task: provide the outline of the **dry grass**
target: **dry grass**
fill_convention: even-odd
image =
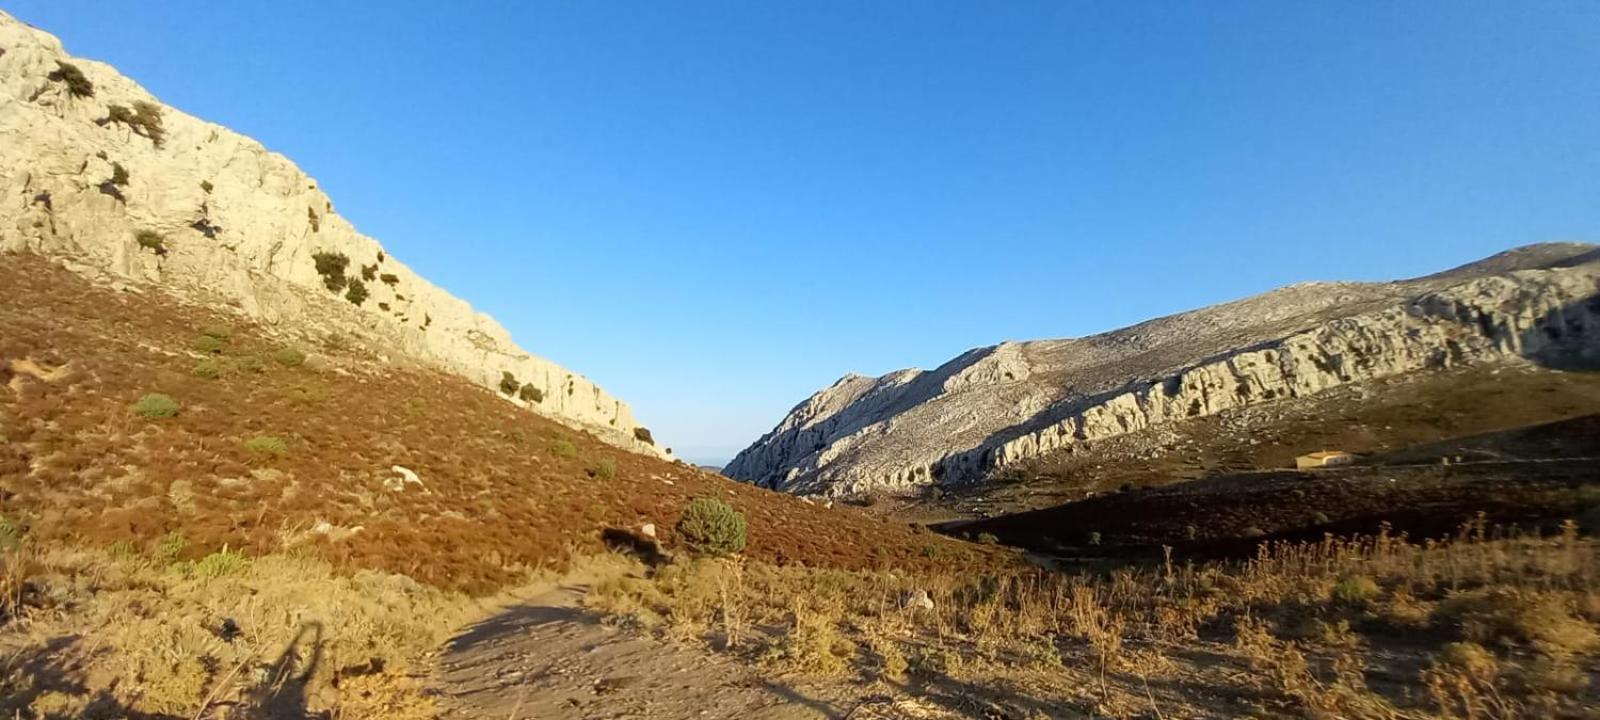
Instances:
[[[0,637],[0,713],[22,717],[75,717],[97,713],[134,712],[194,716],[205,707],[232,709],[230,717],[285,716],[310,708],[331,710],[343,717],[376,717],[371,708],[390,707],[394,717],[432,717],[431,703],[405,677],[414,660],[439,646],[458,624],[479,608],[464,595],[430,588],[405,577],[374,570],[343,576],[326,562],[305,556],[275,555],[247,559],[234,552],[216,553],[196,561],[164,564],[160,557],[86,550],[23,551],[5,556],[6,569],[25,562],[29,569],[22,609]]]
[[[1596,661],[1597,545],[1570,526],[1561,537],[1538,538],[1471,525],[1449,542],[1417,544],[1389,535],[1318,543],[1267,545],[1249,562],[1133,568],[1077,576],[1041,571],[1004,572],[976,577],[963,573],[830,571],[708,560],[689,561],[597,587],[588,602],[601,611],[676,639],[696,640],[784,672],[892,680],[904,674],[992,685],[1030,677],[1040,697],[1114,716],[1136,716],[1152,712],[1152,678],[1167,688],[1195,685],[1189,692],[1166,692],[1163,700],[1174,713],[1203,696],[1222,694],[1239,698],[1234,705],[1187,708],[1187,712],[1213,716],[1284,713],[1314,717],[1580,717],[1596,708],[1588,677]],[[737,618],[740,642],[727,642],[729,618]],[[921,608],[911,599],[926,591],[934,608]]]

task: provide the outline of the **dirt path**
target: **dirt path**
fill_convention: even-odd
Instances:
[[[695,648],[680,646],[606,626],[580,607],[581,588],[563,587],[544,592],[467,628],[446,646],[434,678],[447,718],[488,718],[514,720],[629,718],[674,719],[783,720],[959,717],[920,700],[869,695],[871,688],[843,681],[826,685],[793,685],[761,677],[752,669]]]

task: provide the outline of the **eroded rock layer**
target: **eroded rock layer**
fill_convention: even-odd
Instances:
[[[773,430],[742,452],[723,470],[730,476],[793,492],[847,495],[908,492],[925,485],[975,482],[998,469],[1102,439],[1248,405],[1285,401],[1350,383],[1477,362],[1535,362],[1558,367],[1600,361],[1600,252],[1588,244],[1551,244],[1521,248],[1440,274],[1394,283],[1311,283],[1086,338],[1010,343],[970,351],[932,371],[902,370],[875,379],[849,375],[800,404]]]
[[[114,276],[207,302],[224,302],[267,324],[284,329],[340,331],[371,339],[384,353],[419,361],[495,389],[510,389],[507,399],[635,450],[660,453],[639,429],[628,406],[580,375],[520,349],[500,324],[415,273],[344,219],[314,181],[287,159],[249,138],[169,107],[106,64],[67,56],[56,38],[0,13],[0,251],[29,251],[53,257],[81,272]]]

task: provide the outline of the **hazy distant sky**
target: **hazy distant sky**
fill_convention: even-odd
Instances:
[[[0,8],[60,36],[71,53],[111,62],[171,105],[253,136],[296,161],[332,195],[337,210],[424,275],[501,320],[523,346],[589,376],[631,404],[658,437],[692,460],[721,461],[768,429],[796,402],[845,373],[933,366],[968,348],[1011,339],[1078,336],[1307,279],[1380,279],[1423,274],[1529,241],[1600,239],[1600,2],[970,2],[433,2],[0,0]]]

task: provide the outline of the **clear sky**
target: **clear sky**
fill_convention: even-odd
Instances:
[[[248,134],[295,160],[333,196],[337,210],[423,274],[501,320],[523,346],[587,375],[630,403],[657,435],[691,460],[722,461],[772,426],[796,402],[845,373],[934,366],[968,348],[1011,339],[1079,336],[1308,279],[1382,279],[1423,274],[1530,241],[1600,240],[1600,2],[1570,2],[1004,2],[433,2],[0,0],[0,8],[60,36],[71,53],[111,62],[172,105]]]

